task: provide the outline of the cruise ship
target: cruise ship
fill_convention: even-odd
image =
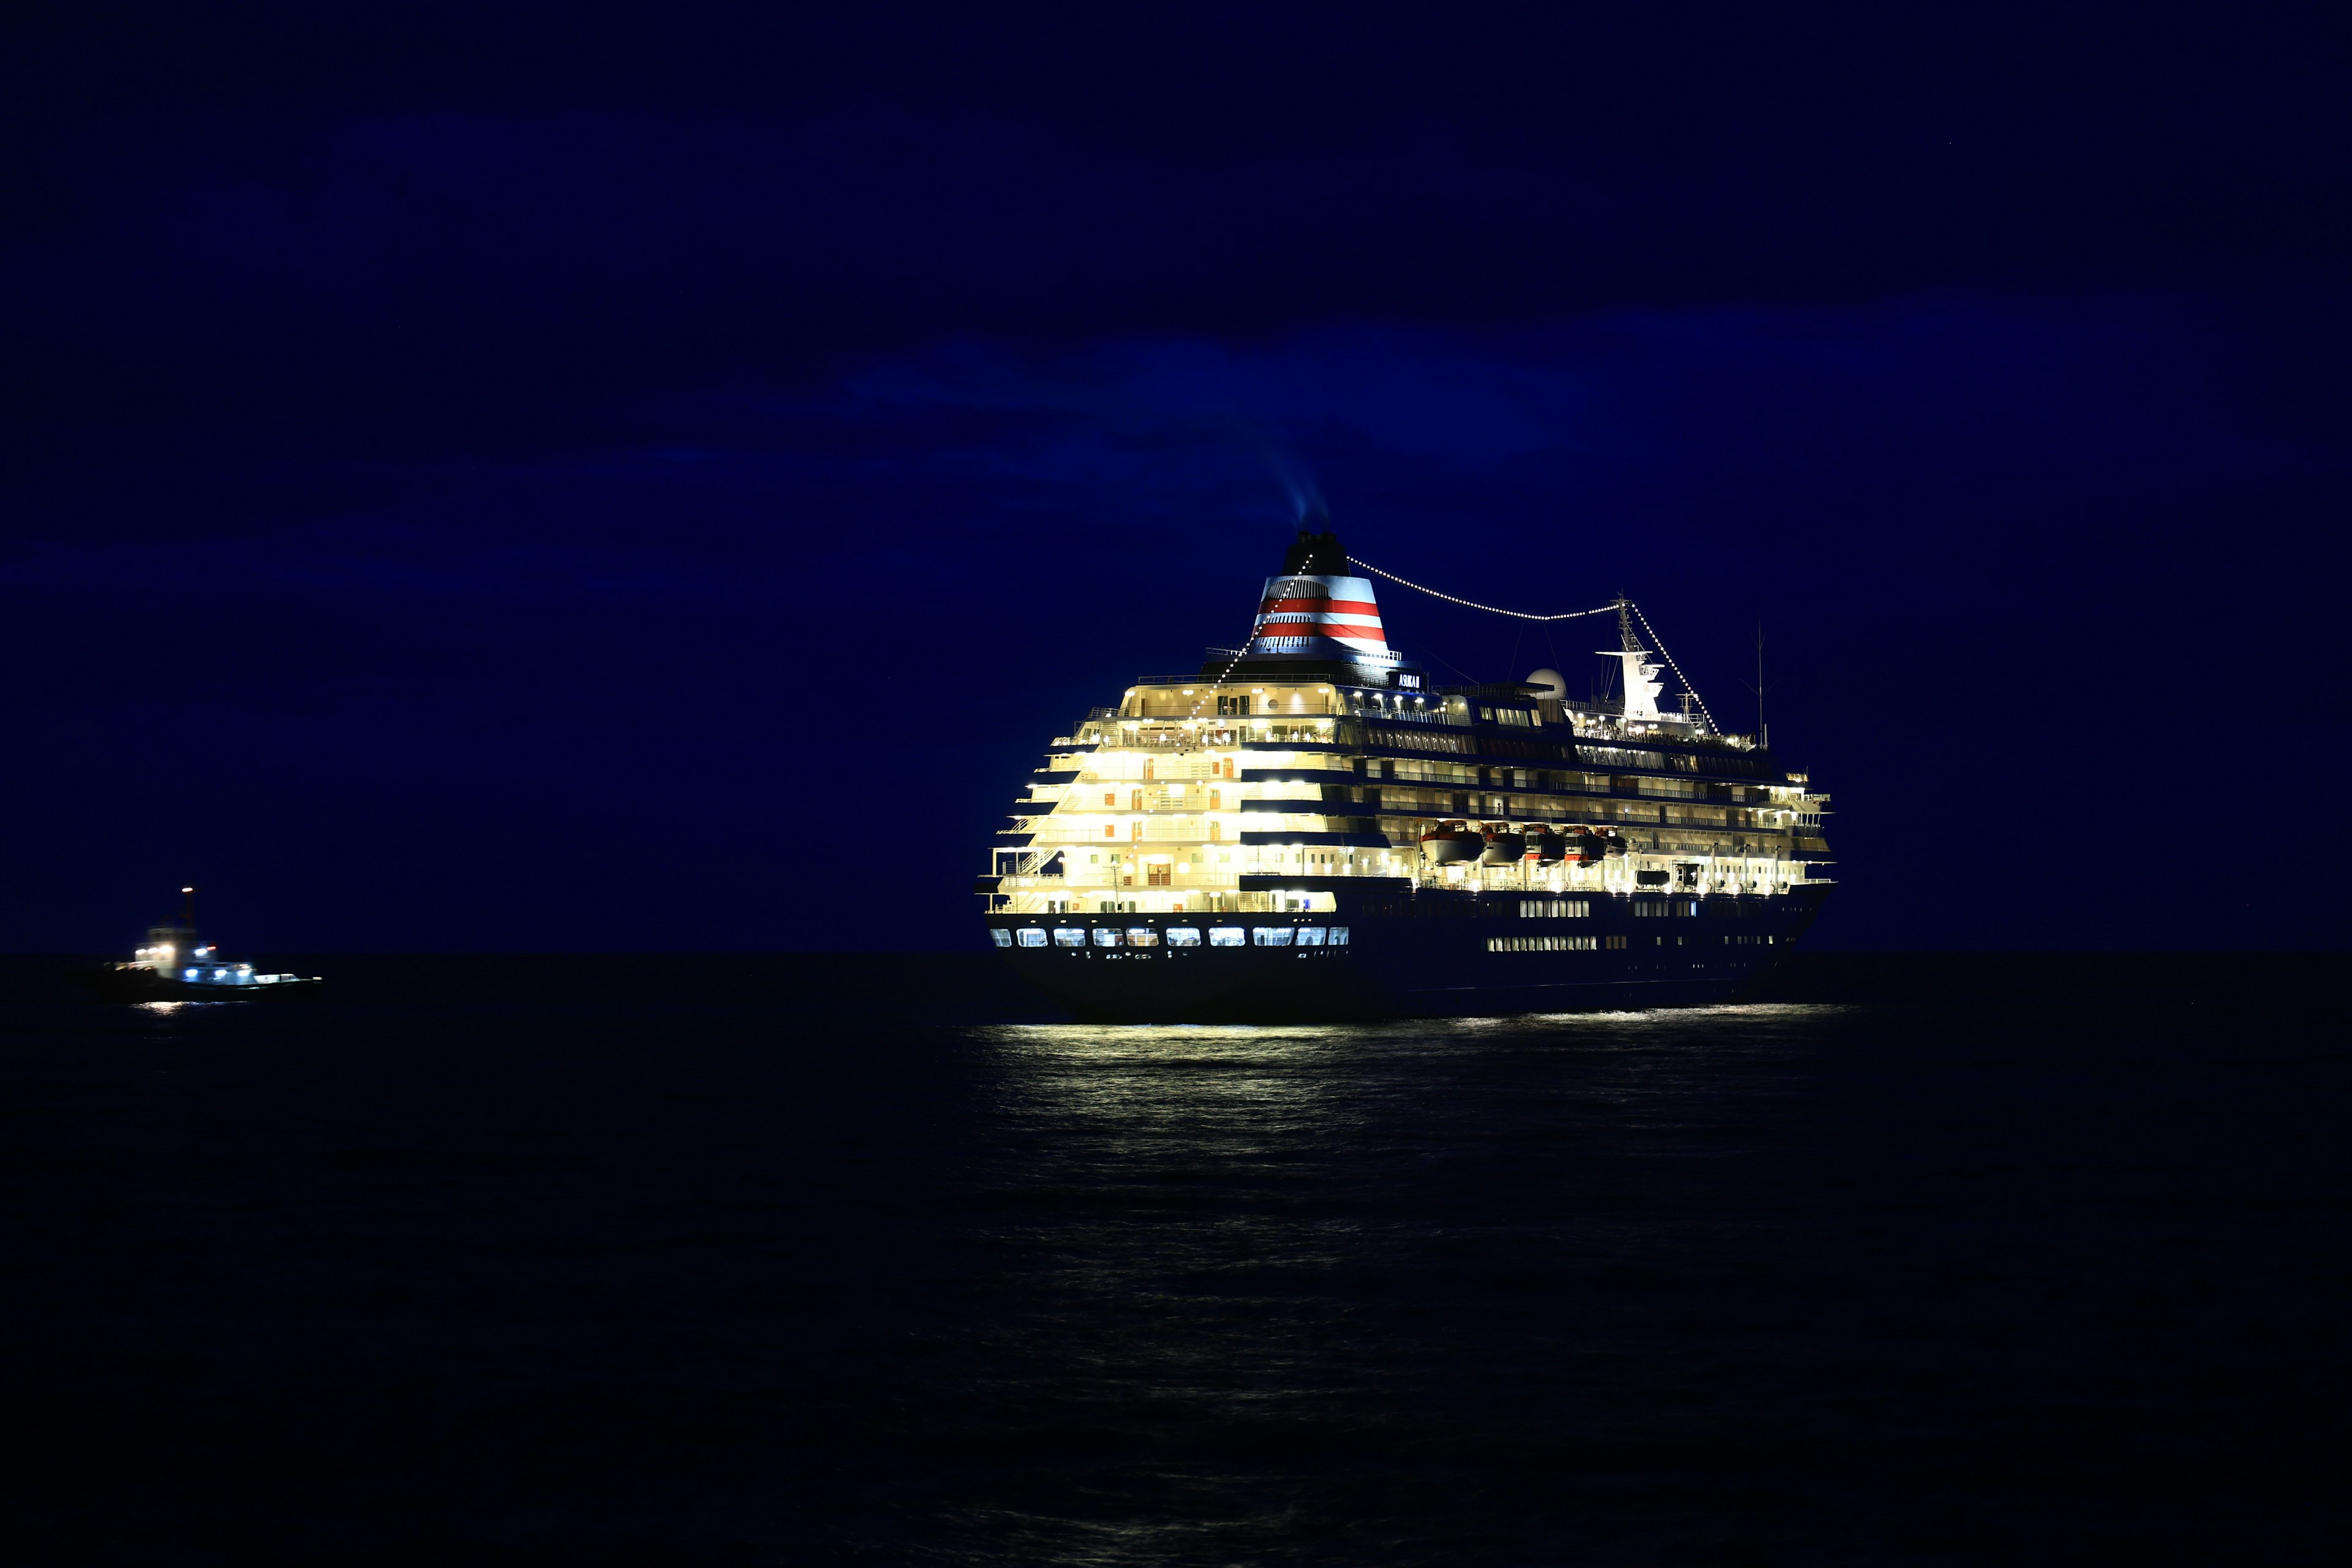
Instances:
[[[991,942],[1036,990],[1085,1019],[1142,1022],[1279,1021],[1638,1008],[1722,1003],[1789,952],[1827,897],[1832,863],[1822,829],[1830,797],[1776,763],[1765,736],[1722,733],[1693,690],[1661,707],[1669,658],[1630,600],[1584,613],[1612,630],[1607,700],[1572,701],[1560,672],[1539,668],[1522,682],[1442,687],[1387,643],[1370,564],[1351,559],[1328,527],[1301,529],[1277,575],[1267,580],[1245,646],[1213,649],[1197,674],[1142,678],[1051,744],[978,885]]]

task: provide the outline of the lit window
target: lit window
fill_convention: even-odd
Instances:
[[[1174,947],[1196,947],[1201,945],[1201,932],[1199,928],[1185,926],[1171,926],[1164,931],[1166,944]]]
[[[1315,927],[1301,927],[1297,929],[1296,944],[1299,946],[1319,946],[1325,944],[1326,928]]]
[[[1293,927],[1260,927],[1252,929],[1255,945],[1265,947],[1286,946],[1291,944],[1293,938]]]
[[[1084,928],[1055,928],[1053,934],[1056,945],[1068,948],[1078,948],[1087,944],[1087,933]]]
[[[1043,928],[1022,928],[1017,932],[1017,945],[1024,947],[1045,947],[1048,942],[1048,934]]]
[[[1348,945],[1349,939],[1349,928],[1342,926],[1329,927],[1328,945]]]
[[[1589,900],[1535,900],[1519,901],[1519,912],[1522,918],[1583,918],[1590,915]]]
[[[992,942],[997,948],[1006,948],[1012,946],[1012,934],[1009,930],[1003,928],[992,928],[990,932]]]
[[[1092,939],[1095,945],[1104,947],[1116,947],[1121,944],[1121,932],[1116,928],[1093,928]]]
[[[1243,928],[1228,927],[1210,928],[1210,945],[1220,947],[1240,947],[1245,945],[1245,932]]]
[[[1160,934],[1151,928],[1129,928],[1126,933],[1128,945],[1137,947],[1150,947],[1160,945]]]

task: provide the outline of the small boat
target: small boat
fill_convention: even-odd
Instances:
[[[1461,821],[1448,821],[1420,836],[1419,844],[1423,859],[1433,866],[1469,862],[1478,858],[1485,850],[1485,839]]]
[[[323,984],[321,977],[257,972],[252,963],[226,959],[215,945],[201,942],[193,920],[193,888],[183,888],[184,902],[179,921],[150,927],[146,944],[135,950],[131,960],[68,973],[68,979],[109,999],[137,1002],[245,1000],[318,994]]]
[[[1540,864],[1553,864],[1563,860],[1567,854],[1567,839],[1547,825],[1538,825],[1527,833],[1527,859]]]
[[[1625,843],[1614,829],[1598,831],[1580,826],[1573,826],[1569,829],[1567,848],[1580,864],[1588,866],[1600,864],[1607,858],[1623,856],[1626,851]]]
[[[1517,866],[1524,859],[1528,841],[1523,835],[1505,829],[1486,835],[1480,863],[1489,866]]]

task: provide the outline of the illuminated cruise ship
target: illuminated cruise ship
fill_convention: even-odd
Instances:
[[[1586,614],[1615,615],[1613,700],[1571,702],[1559,672],[1543,668],[1518,684],[1440,687],[1386,643],[1375,591],[1332,532],[1302,531],[1262,598],[1245,647],[1213,650],[1199,674],[1143,678],[1052,744],[979,885],[992,942],[1040,991],[1086,1018],[1167,1022],[1503,1013],[1688,1005],[1724,1001],[1789,951],[1826,897],[1831,859],[1821,826],[1829,798],[1776,763],[1762,737],[1722,733],[1687,690],[1675,712],[1659,707],[1664,666],[1630,601]]]

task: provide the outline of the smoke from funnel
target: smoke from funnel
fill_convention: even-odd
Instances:
[[[1302,461],[1289,455],[1268,448],[1265,453],[1265,459],[1291,502],[1297,521],[1304,525],[1313,519],[1328,517],[1328,505],[1312,473]]]

